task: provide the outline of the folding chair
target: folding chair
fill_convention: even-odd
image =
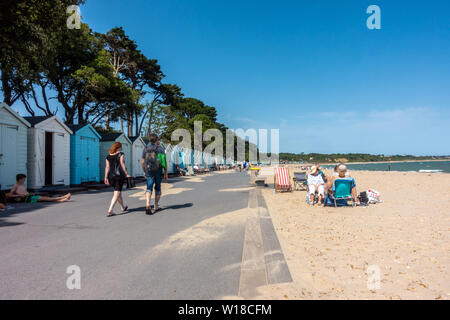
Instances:
[[[290,169],[282,167],[284,168],[275,168],[274,183],[275,192],[286,191],[291,192],[292,190],[292,185],[290,179],[289,170]]]
[[[296,191],[301,190],[307,190],[307,177],[306,172],[294,172],[294,178],[293,176],[294,184],[294,188]]]
[[[354,207],[355,203],[353,198],[351,194],[352,193],[352,189],[354,185],[354,178],[342,178],[334,180],[331,190],[329,190],[324,203],[327,204],[329,198],[336,208],[340,204],[346,206],[348,200],[352,200],[352,207]]]

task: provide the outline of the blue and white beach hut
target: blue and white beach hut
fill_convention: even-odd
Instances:
[[[83,124],[79,125],[67,125],[73,132],[70,138],[70,183],[73,185],[78,185],[85,182],[95,182],[100,181],[99,152],[99,142],[101,138],[100,134],[96,131],[92,125],[88,124]]]

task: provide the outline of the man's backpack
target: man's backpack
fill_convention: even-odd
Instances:
[[[161,169],[162,168],[160,159],[157,152],[157,147],[152,146],[148,146],[145,153],[144,162],[146,170],[146,172],[150,174],[152,176],[156,175]]]

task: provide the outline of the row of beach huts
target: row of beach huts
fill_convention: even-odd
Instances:
[[[117,141],[122,143],[126,166],[131,175],[135,177],[143,176],[141,161],[142,152],[146,145],[142,137],[128,137],[123,133],[98,133],[91,124],[73,125],[67,125],[56,116],[46,116],[22,117],[3,102],[0,106],[0,184],[2,190],[10,189],[15,182],[16,173],[25,173],[27,177],[27,188],[32,189],[38,189],[45,186],[62,185],[79,185],[85,183],[103,181],[105,166],[105,159],[113,142]],[[176,164],[184,169],[193,164],[203,167],[232,163],[231,159],[225,159],[221,157],[171,145],[165,146],[169,173],[176,173]]]

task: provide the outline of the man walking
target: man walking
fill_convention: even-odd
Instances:
[[[146,199],[146,214],[151,215],[160,210],[160,208],[158,204],[161,196],[161,184],[164,170],[164,181],[167,181],[168,177],[166,158],[165,151],[163,147],[159,145],[159,139],[157,135],[152,133],[149,137],[150,142],[143,151],[142,158],[142,166],[147,180]],[[150,206],[153,187],[155,190],[155,203],[153,213]]]

